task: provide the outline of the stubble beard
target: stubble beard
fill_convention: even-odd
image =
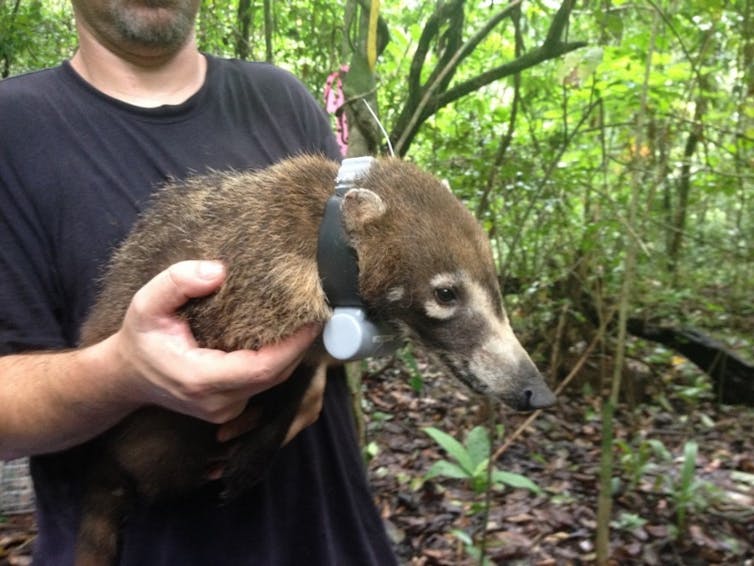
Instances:
[[[122,39],[131,45],[154,49],[155,48],[171,50],[181,47],[187,40],[192,33],[196,14],[196,9],[192,0],[145,0],[135,3],[111,0],[110,4],[113,26]]]

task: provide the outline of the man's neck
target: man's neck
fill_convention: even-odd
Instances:
[[[132,54],[122,54],[113,52],[100,43],[85,29],[79,29],[79,48],[71,60],[71,65],[81,77],[97,89],[110,96],[133,105],[148,108],[182,103],[200,89],[204,82],[206,71],[206,59],[197,49],[193,35],[176,53],[154,57]]]

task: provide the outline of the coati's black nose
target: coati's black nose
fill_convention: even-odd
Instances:
[[[543,386],[534,388],[528,388],[524,390],[518,408],[523,411],[530,411],[551,406],[556,402],[556,398],[552,391],[547,386],[543,384]]]

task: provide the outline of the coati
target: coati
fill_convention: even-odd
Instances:
[[[276,342],[307,322],[325,323],[331,315],[316,263],[318,234],[326,202],[333,192],[339,164],[317,156],[298,156],[256,172],[214,173],[171,184],[160,190],[111,260],[98,298],[82,330],[81,345],[90,345],[117,332],[133,294],[157,273],[183,259],[220,259],[227,265],[227,278],[216,294],[188,302],[179,313],[188,321],[199,345],[229,351]],[[399,159],[380,159],[343,198],[341,206],[343,229],[358,259],[358,291],[371,315],[422,346],[454,375],[475,391],[496,396],[515,409],[528,410],[553,404],[554,397],[512,331],[501,301],[492,254],[486,235],[470,213],[438,179]],[[143,407],[88,444],[95,453],[87,482],[76,552],[77,566],[110,565],[117,559],[120,525],[133,499],[178,496],[206,482],[206,465],[218,448],[215,425],[156,407]],[[263,411],[259,426],[238,438],[222,477],[229,498],[255,484],[280,446],[313,374],[324,364],[331,363],[320,342],[316,342],[292,376],[284,383],[251,399],[248,407]]]

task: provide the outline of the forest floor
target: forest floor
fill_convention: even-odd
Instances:
[[[497,469],[524,475],[538,485],[542,492],[498,486],[490,492],[487,520],[484,515],[485,494],[474,492],[468,480],[439,477],[422,481],[434,462],[453,459],[422,430],[427,427],[440,428],[463,442],[465,434],[477,425],[488,426],[489,413],[484,402],[447,377],[422,367],[423,385],[418,395],[400,364],[394,364],[366,378],[367,438],[378,449],[369,464],[370,477],[383,518],[387,521],[403,565],[478,565],[481,540],[485,539],[486,564],[535,565],[574,565],[595,563],[596,515],[600,473],[601,397],[572,388],[561,395],[556,406],[541,413],[496,461]],[[658,401],[647,400],[632,410],[620,405],[615,414],[614,500],[610,536],[610,555],[612,564],[681,565],[754,565],[754,409],[716,405],[707,394],[677,383],[667,373],[653,389]],[[492,440],[493,454],[527,417],[496,406],[494,418],[502,435]],[[696,369],[681,361],[677,370],[685,382]],[[699,445],[695,460],[684,454],[688,440]],[[684,459],[691,460],[686,474],[682,472]],[[686,511],[680,520],[679,509]]]
[[[474,426],[490,424],[489,405],[449,378],[418,362],[424,381],[418,393],[410,384],[412,371],[399,361],[384,367],[371,366],[364,390],[370,477],[377,502],[403,565],[475,565],[484,539],[486,564],[535,565],[574,565],[594,563],[597,500],[600,464],[601,398],[573,385],[562,394],[557,405],[539,415],[496,461],[497,469],[524,475],[541,488],[539,492],[507,487],[499,483],[489,492],[488,514],[484,515],[485,493],[474,492],[468,480],[438,477],[427,481],[423,478],[436,461],[451,458],[422,429],[435,427],[462,439]],[[707,396],[680,386],[666,373],[654,389],[655,397],[630,410],[621,405],[616,412],[614,488],[610,549],[612,564],[681,565],[754,565],[754,409],[717,405]],[[0,518],[0,565],[27,565],[35,527],[30,514]],[[495,452],[527,418],[495,405],[492,448]],[[691,476],[683,471],[685,448],[692,439],[699,445]],[[685,518],[679,519],[679,509],[685,509]]]

